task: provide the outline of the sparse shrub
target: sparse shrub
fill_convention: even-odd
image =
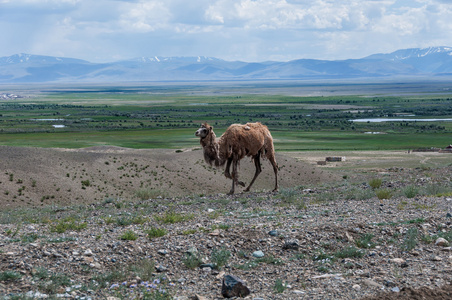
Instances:
[[[373,191],[369,189],[353,188],[348,190],[347,191],[345,197],[348,200],[366,200],[372,198],[374,195]]]
[[[374,189],[380,188],[382,184],[382,179],[378,178],[373,178],[371,179],[370,179],[368,183],[371,188]]]
[[[2,271],[4,272],[0,272],[0,281],[14,281],[18,280],[22,277],[20,273],[13,271]]]
[[[191,214],[183,214],[177,213],[173,211],[168,211],[170,212],[166,212],[163,216],[155,216],[155,219],[159,222],[166,224],[172,224],[182,222],[193,219],[195,215]]]
[[[284,263],[284,261],[280,259],[275,258],[273,255],[269,255],[267,256],[263,256],[265,257],[255,259],[255,262],[259,263],[263,263],[277,265],[283,265]]]
[[[371,241],[374,236],[371,234],[366,233],[366,234],[361,235],[361,237],[355,241],[356,245],[356,246],[360,248],[374,248],[376,244]]]
[[[39,235],[35,233],[31,233],[24,235],[21,237],[21,241],[24,243],[32,243],[36,241],[39,237]]]
[[[407,251],[409,251],[415,248],[417,244],[418,240],[418,229],[415,227],[411,227],[407,232],[404,240],[401,246],[401,248]]]
[[[417,196],[419,192],[419,190],[416,186],[412,185],[408,185],[410,186],[406,186],[403,190],[404,195],[408,198],[413,198]]]
[[[83,229],[87,228],[87,223],[85,222],[80,223],[71,218],[67,218],[57,222],[56,224],[52,224],[50,227],[50,231],[52,232],[63,233],[69,230],[81,231]]]
[[[229,259],[231,254],[230,251],[227,250],[223,248],[218,250],[216,249],[214,249],[211,254],[211,261],[215,264],[215,268],[218,269],[219,269],[225,265]]]
[[[297,199],[300,194],[299,190],[296,188],[281,188],[279,192],[279,196],[280,196],[283,203],[288,204],[293,204]]]
[[[200,258],[198,253],[186,253],[185,256],[182,261],[185,266],[190,269],[193,269],[198,267],[203,263],[201,258]]]
[[[152,227],[146,231],[147,234],[150,239],[157,238],[157,237],[161,237],[167,234],[167,230],[163,228]]]
[[[352,246],[349,246],[339,251],[334,253],[334,256],[338,258],[360,258],[364,256],[364,252]]]
[[[197,232],[197,229],[189,229],[182,231],[181,235],[182,234],[183,235],[189,235],[193,234]]]
[[[287,288],[286,284],[284,284],[282,280],[278,278],[277,280],[276,278],[275,284],[273,288],[274,289],[276,293],[283,293],[286,289]]]
[[[128,226],[134,224],[142,224],[146,223],[149,219],[146,217],[139,215],[137,216],[130,216],[118,217],[116,220],[116,224],[120,226]]]
[[[38,279],[44,279],[48,278],[50,273],[49,272],[48,270],[42,267],[38,267],[33,273],[33,277],[37,278]]]
[[[81,181],[82,187],[89,187],[91,184],[89,180],[83,180]]]
[[[392,191],[389,189],[379,189],[375,191],[376,195],[380,200],[385,199],[390,199],[392,196]]]
[[[138,199],[142,200],[146,200],[150,199],[155,198],[161,195],[162,194],[158,191],[148,188],[142,188],[136,191],[135,190],[135,195]]]
[[[130,230],[129,230],[125,232],[120,236],[121,241],[122,240],[135,240],[139,237],[138,236],[134,231]]]

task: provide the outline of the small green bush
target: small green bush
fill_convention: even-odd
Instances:
[[[216,249],[214,249],[211,254],[211,261],[215,264],[215,268],[218,269],[219,269],[225,265],[229,259],[231,255],[230,251],[227,250],[223,248],[218,250]]]
[[[334,256],[338,258],[360,258],[364,256],[364,252],[352,246],[349,246],[339,251],[334,253]]]
[[[282,280],[278,278],[279,279],[276,279],[274,287],[273,287],[276,293],[283,293],[286,289],[288,287],[284,284]]]
[[[58,223],[50,225],[50,230],[51,232],[62,233],[66,232],[67,230],[71,230],[80,231],[87,228],[87,223],[85,222],[77,222],[73,219],[71,218],[67,218],[56,222]]]
[[[370,179],[368,183],[371,188],[374,189],[380,188],[382,184],[382,179],[378,178],[373,178],[371,179]]]
[[[192,214],[183,214],[177,213],[173,211],[168,211],[170,212],[166,212],[163,216],[156,216],[155,219],[159,222],[166,224],[172,224],[186,221],[190,220],[194,218],[194,215]]]
[[[20,273],[13,271],[2,271],[4,272],[0,272],[0,281],[14,281],[18,280],[22,277]]]
[[[186,253],[185,256],[182,261],[185,266],[190,269],[193,269],[198,267],[203,263],[201,258],[200,258],[198,254],[190,253]]]
[[[379,189],[375,191],[377,198],[381,200],[386,199],[390,199],[392,196],[392,191],[389,189]]]
[[[419,189],[416,186],[412,185],[408,185],[410,186],[406,186],[403,190],[404,195],[408,198],[412,198],[416,197],[419,193]]]
[[[134,232],[131,230],[129,230],[125,232],[120,236],[121,241],[122,240],[136,240],[138,237],[138,235]]]
[[[150,229],[146,230],[149,240],[150,239],[161,237],[166,235],[167,234],[167,230],[163,228],[151,227]]]
[[[360,248],[374,248],[376,244],[371,241],[374,236],[371,234],[366,233],[366,234],[361,235],[361,237],[355,241],[356,246]]]
[[[415,227],[413,227],[409,229],[406,234],[403,242],[401,246],[401,248],[407,251],[409,251],[413,250],[416,246],[418,242],[418,229]]]

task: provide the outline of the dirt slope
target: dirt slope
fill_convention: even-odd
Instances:
[[[13,207],[26,205],[37,206],[35,205],[90,203],[111,198],[132,199],[140,193],[147,197],[167,196],[165,197],[222,193],[229,191],[231,182],[222,175],[223,170],[212,169],[203,161],[201,149],[188,149],[182,152],[171,150],[137,150],[115,147],[97,147],[82,149],[49,149],[0,146],[0,202],[3,207]],[[331,173],[286,155],[278,154],[277,159],[280,168],[279,179],[280,187],[307,186],[336,179]],[[263,171],[253,186],[254,191],[271,190],[274,185],[273,173],[269,163],[263,160]],[[254,167],[250,159],[243,159],[239,170],[242,181],[249,182],[254,173]]]

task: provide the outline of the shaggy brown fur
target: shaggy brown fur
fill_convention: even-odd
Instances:
[[[235,185],[239,184],[245,186],[243,182],[239,181],[237,169],[239,161],[246,156],[252,157],[254,161],[256,169],[254,177],[245,191],[249,191],[252,185],[261,171],[260,157],[267,158],[272,165],[275,175],[275,184],[274,191],[278,190],[278,184],[277,177],[278,167],[276,162],[272,137],[267,127],[258,122],[257,123],[237,124],[232,124],[217,141],[215,133],[213,131],[213,127],[204,122],[194,135],[200,137],[200,143],[203,147],[204,157],[205,161],[209,164],[218,167],[226,165],[224,174],[228,178],[232,179],[232,187],[229,194],[233,194],[235,189]],[[233,168],[231,175],[230,170],[231,163]]]

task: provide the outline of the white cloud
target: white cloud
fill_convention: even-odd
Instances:
[[[377,52],[387,52],[406,47],[417,47],[441,45],[449,45],[452,34],[452,2],[443,0],[182,0],[16,0],[12,1],[0,0],[0,36],[7,41],[0,50],[0,56],[21,52],[78,57],[91,60],[107,60],[150,55],[206,55],[229,59],[236,59],[252,61],[273,59],[284,60],[303,58],[339,59],[363,56]]]

